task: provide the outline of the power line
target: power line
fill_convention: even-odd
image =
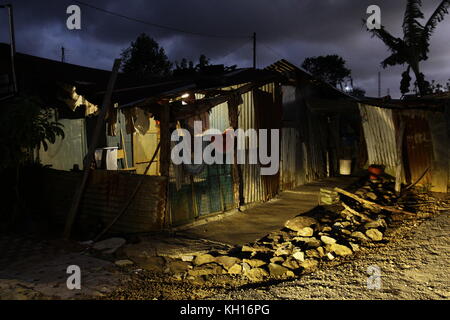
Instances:
[[[241,43],[233,49],[223,56],[220,57],[221,60],[222,58],[222,60],[226,58],[232,54],[239,50],[245,46],[249,44],[249,42],[247,41],[243,42],[245,43]]]
[[[278,51],[263,43],[261,43],[264,47],[270,51],[277,57],[281,59],[284,59],[284,56],[278,52]]]
[[[153,27],[169,30],[180,33],[188,34],[198,36],[208,37],[215,38],[250,38],[250,36],[240,36],[224,35],[210,34],[190,31],[184,30],[177,28],[154,23],[152,22],[146,21],[128,16],[108,10],[101,8],[95,6],[81,1],[73,0],[73,2],[108,14],[132,21],[147,25]]]

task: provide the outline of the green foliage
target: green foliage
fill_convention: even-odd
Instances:
[[[362,88],[358,87],[354,87],[350,93],[348,94],[357,98],[364,98],[366,93],[366,91]]]
[[[326,82],[336,87],[340,83],[341,83],[347,78],[351,75],[351,70],[345,67],[346,62],[343,58],[337,55],[329,55],[325,56],[313,57],[306,58],[302,64],[302,67],[308,71],[313,75]]]
[[[392,36],[383,26],[379,29],[367,30],[383,41],[392,54],[380,63],[383,67],[408,64],[407,70],[402,73],[400,88],[403,95],[409,92],[411,78],[409,74],[411,69],[414,72],[418,88],[421,95],[425,95],[431,93],[430,83],[425,80],[425,76],[420,71],[419,66],[420,62],[428,59],[428,55],[430,43],[430,38],[438,23],[442,21],[447,13],[450,6],[450,0],[442,0],[425,25],[422,25],[419,20],[425,18],[421,10],[422,0],[407,0],[407,3],[402,26],[403,28],[403,39]]]
[[[131,43],[131,46],[122,52],[122,69],[124,73],[132,75],[140,80],[144,80],[154,76],[162,76],[167,75],[171,72],[172,64],[167,57],[164,49],[153,39],[144,33],[142,33],[135,41]]]
[[[64,138],[64,132],[62,128],[62,124],[53,121],[50,109],[43,109],[41,99],[34,97],[23,97],[19,96],[12,99],[3,104],[0,110],[0,117],[1,121],[0,132],[0,151],[2,155],[0,162],[0,169],[4,169],[10,167],[15,167],[33,159],[32,158],[33,150],[42,146],[46,151],[49,143],[55,143],[57,136]]]

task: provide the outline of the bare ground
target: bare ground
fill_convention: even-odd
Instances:
[[[385,234],[386,244],[373,244],[348,259],[323,263],[318,271],[290,281],[274,281],[262,283],[250,283],[239,277],[221,276],[211,277],[194,283],[173,280],[143,271],[133,271],[121,287],[112,294],[104,297],[110,299],[222,299],[226,300],[257,299],[265,300],[300,299],[450,299],[450,281],[448,273],[450,265],[450,213],[448,212],[423,220],[404,220],[398,222]],[[370,266],[377,266],[381,272],[381,289],[367,289],[368,270],[366,269]]]

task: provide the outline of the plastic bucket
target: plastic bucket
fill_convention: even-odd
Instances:
[[[341,159],[339,163],[339,169],[340,175],[350,175],[351,173],[351,166],[352,160],[349,160]]]

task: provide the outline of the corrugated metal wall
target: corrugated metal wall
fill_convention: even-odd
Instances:
[[[87,152],[86,132],[85,123],[85,119],[60,119],[59,122],[64,125],[63,129],[65,134],[64,140],[57,136],[55,144],[48,144],[48,150],[44,151],[42,147],[39,152],[39,157],[43,165],[51,165],[53,169],[64,170],[71,170],[74,164],[78,165],[81,170],[83,167],[83,159]]]
[[[395,176],[395,170],[397,162],[396,139],[396,131],[395,129],[392,110],[363,104],[359,104],[360,113],[361,115],[363,128],[367,146],[369,164],[378,164],[386,166],[386,172]]]
[[[405,167],[406,181],[408,183],[412,183],[418,180],[427,169],[428,168],[432,169],[433,157],[433,144],[427,118],[426,112],[415,111],[410,112],[401,112],[400,115],[406,125],[404,141],[405,146],[403,155]],[[419,183],[422,185],[431,185],[432,181],[432,170],[429,170]]]
[[[123,232],[128,233],[158,231],[163,228],[165,208],[165,197],[166,181],[165,177],[135,175],[118,171],[94,170],[91,174],[81,202],[77,220],[82,222],[95,219],[101,224],[105,226],[115,217],[126,202],[140,179],[144,180],[132,203],[125,213],[112,228],[110,232]],[[38,190],[43,190],[42,195],[43,199],[41,203],[60,223],[64,223],[66,215],[69,211],[73,195],[82,178],[82,174],[57,170],[46,170],[42,181],[34,183],[42,183]]]
[[[146,176],[123,173],[116,171],[97,170],[92,172],[85,192],[80,207],[81,216],[86,215],[98,217],[106,224],[116,217],[118,213],[126,202],[140,180],[143,179],[143,182],[139,189],[126,213],[120,218],[112,228],[111,231],[124,232],[130,233],[139,232],[158,231],[162,229],[164,224],[165,203],[166,181],[166,177],[156,176]]]
[[[269,200],[260,172],[260,164],[250,164],[248,162],[239,166],[241,166],[243,182],[243,192],[244,200],[246,204],[257,202],[265,201]],[[252,91],[242,94],[243,104],[239,105],[239,115],[238,124],[240,129],[247,130],[251,128],[253,129],[257,129],[255,111],[253,92]],[[272,93],[275,100],[275,93],[276,95],[275,87],[275,83],[270,83],[259,88],[266,92]],[[248,160],[249,145],[247,140],[246,147],[246,156]]]

